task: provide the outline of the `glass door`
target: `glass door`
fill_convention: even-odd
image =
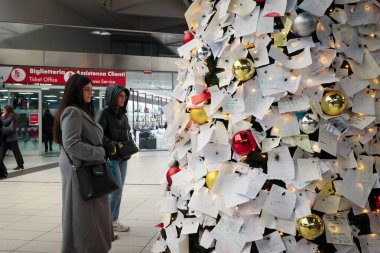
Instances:
[[[42,153],[46,156],[59,156],[60,150],[60,146],[52,140],[53,138],[52,130],[54,119],[62,98],[64,92],[63,87],[55,88],[57,87],[45,87],[41,89],[42,91],[42,114],[41,118],[42,138]]]
[[[19,137],[19,144],[20,150],[23,155],[40,155],[41,153],[42,136],[41,121],[41,91],[37,90],[9,90],[8,100],[8,104],[12,106],[17,116],[18,122],[17,130]]]
[[[103,109],[106,105],[105,94],[105,90],[100,90],[99,93],[99,101],[100,109]]]

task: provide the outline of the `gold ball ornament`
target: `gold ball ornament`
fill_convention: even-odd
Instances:
[[[218,174],[218,171],[211,171],[213,172],[208,172],[208,174],[206,176],[206,186],[210,189],[212,189]]]
[[[234,77],[235,77],[240,81],[246,81],[248,80],[254,75],[255,71],[255,66],[252,60],[248,58],[240,58],[234,62],[232,70],[233,72]]]
[[[346,95],[339,91],[332,90],[325,93],[322,99],[321,104],[322,109],[325,114],[332,116],[336,116],[341,114],[346,109],[347,101]]]
[[[203,108],[203,107],[199,108],[194,108],[190,109],[190,118],[195,122],[200,125],[204,124],[204,123],[208,122],[208,118],[206,113]]]
[[[324,230],[324,225],[323,221],[319,216],[315,214],[311,214],[311,215],[306,216],[297,220],[296,227],[298,231],[301,235],[304,238],[308,240],[313,240],[323,234]]]

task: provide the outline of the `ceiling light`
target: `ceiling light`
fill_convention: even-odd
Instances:
[[[93,30],[95,31],[91,31],[91,34],[103,36],[109,36],[112,34],[109,32],[105,31]]]

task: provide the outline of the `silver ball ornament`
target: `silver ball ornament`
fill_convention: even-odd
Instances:
[[[315,17],[311,14],[307,12],[303,12],[303,13],[297,15],[293,22],[293,25],[292,25],[294,33],[298,36],[303,37],[309,36],[316,31],[317,21]]]
[[[202,46],[197,49],[196,54],[197,58],[202,61],[206,60],[211,54],[211,52],[209,48],[205,46]]]
[[[318,116],[314,114],[308,113],[309,114],[305,114],[299,121],[299,124],[300,130],[306,134],[311,134],[315,132],[319,127],[319,120]]]

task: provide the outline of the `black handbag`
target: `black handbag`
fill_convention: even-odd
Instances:
[[[114,191],[119,188],[119,187],[111,173],[110,168],[108,162],[83,162],[79,167],[75,166],[73,162],[64,148],[63,149],[66,154],[73,169],[77,176],[81,195],[84,201],[95,199],[101,197],[110,193]]]
[[[8,126],[7,124],[6,127],[4,124],[2,131],[3,135],[8,135],[15,132],[15,129],[13,119]]]
[[[139,149],[135,143],[134,140],[129,138],[129,133],[128,135],[128,139],[122,142],[117,143],[116,154],[116,155],[122,159],[127,159],[131,157],[131,156],[139,151]]]

